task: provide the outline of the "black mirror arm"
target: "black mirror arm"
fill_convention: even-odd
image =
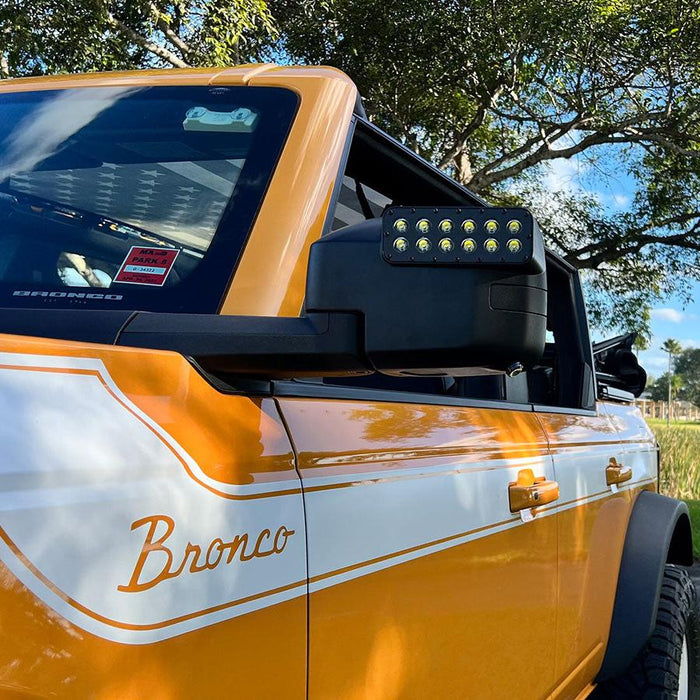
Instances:
[[[366,374],[374,371],[364,354],[362,338],[362,317],[351,313],[314,313],[298,318],[235,316],[139,312],[126,324],[115,341],[116,345],[173,351],[192,358],[206,371],[274,378]]]

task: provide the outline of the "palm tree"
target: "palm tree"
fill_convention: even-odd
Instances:
[[[669,338],[663,344],[661,348],[663,351],[667,352],[669,356],[668,375],[669,379],[668,386],[668,400],[667,425],[670,425],[670,420],[672,396],[672,389],[674,382],[674,377],[672,367],[672,357],[681,353],[682,348],[679,342],[675,339]]]

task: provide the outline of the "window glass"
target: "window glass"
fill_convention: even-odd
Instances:
[[[298,98],[290,91],[274,88],[205,87],[91,88],[0,94],[0,295],[3,305],[60,306],[82,305],[153,310],[216,311],[246,239],[290,127]],[[89,296],[80,289],[95,288]]]
[[[333,231],[364,221],[368,218],[380,217],[385,207],[391,204],[391,199],[357,180],[345,175],[342,184],[334,212],[332,227]],[[360,200],[363,195],[366,205]]]

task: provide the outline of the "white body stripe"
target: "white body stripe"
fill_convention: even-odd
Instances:
[[[480,463],[461,464],[457,459],[447,467],[414,469],[400,471],[397,477],[377,481],[365,474],[358,475],[352,487],[307,492],[306,500],[309,535],[309,573],[312,591],[439,551],[521,524],[520,516],[509,512],[508,481],[515,481],[520,469],[531,468],[536,474],[554,478],[549,456],[531,459],[491,460]],[[316,485],[319,480],[303,478],[304,486]],[[346,567],[353,569],[328,577],[330,573]],[[396,557],[383,558],[405,550],[413,550]]]
[[[210,492],[186,473],[180,458],[204,481],[225,493],[264,493],[281,483],[235,487],[210,480],[179,445],[120,392],[100,361],[4,354],[0,358],[0,438],[4,450],[0,466],[0,525],[19,553],[1,541],[0,557],[23,583],[62,616],[94,634],[119,642],[146,643],[172,636],[306,593],[305,541],[301,493],[249,500],[232,500]],[[173,570],[178,566],[189,541],[205,548],[217,537],[228,543],[236,534],[248,533],[254,542],[263,528],[294,530],[281,554],[225,564],[196,573],[186,571],[147,590],[124,592],[117,588],[128,584],[149,527],[131,528],[133,522],[152,515],[167,515],[176,525],[166,544],[173,553]],[[165,552],[155,552],[145,561],[141,581],[151,581],[167,563]],[[48,367],[96,371],[96,375],[36,371],[28,367]],[[166,522],[158,522],[154,540],[166,533]],[[269,591],[292,586],[275,594]]]

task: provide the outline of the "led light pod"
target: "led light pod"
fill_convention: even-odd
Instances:
[[[402,253],[407,251],[409,247],[409,241],[404,237],[397,237],[393,243],[393,247],[397,252]]]
[[[472,238],[467,238],[462,241],[461,246],[462,250],[466,253],[470,254],[475,252],[477,248],[477,242]]]
[[[444,253],[449,253],[453,251],[454,245],[453,241],[449,238],[442,238],[438,244],[439,249]]]
[[[429,239],[425,237],[420,237],[416,242],[416,249],[421,253],[426,253],[430,251],[432,247],[432,245]]]
[[[489,219],[484,223],[484,228],[488,234],[494,234],[498,231],[499,226],[497,221],[493,219]]]
[[[493,238],[488,238],[484,243],[484,249],[487,253],[492,254],[496,253],[499,248],[499,244],[497,240]]]
[[[471,219],[468,219],[462,222],[462,229],[465,233],[469,234],[473,233],[476,229],[476,225],[475,221]]]
[[[507,225],[507,229],[509,233],[513,234],[517,234],[522,230],[522,225],[520,221],[515,219],[511,219]]]
[[[394,230],[399,233],[406,233],[408,230],[408,223],[405,219],[401,218],[394,221]]]
[[[417,221],[416,225],[416,229],[419,233],[423,234],[427,234],[430,229],[430,222],[427,218],[422,218]]]
[[[439,230],[443,233],[450,233],[453,229],[453,222],[449,219],[444,219],[440,221],[438,226]]]
[[[506,246],[510,254],[515,254],[519,253],[522,249],[522,244],[520,240],[516,239],[511,239],[507,242]]]

